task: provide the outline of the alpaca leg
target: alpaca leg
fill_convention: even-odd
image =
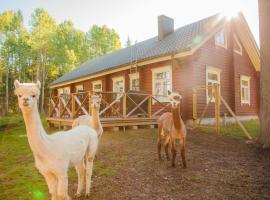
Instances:
[[[84,188],[85,172],[85,164],[83,159],[79,164],[75,166],[76,171],[78,176],[78,186],[76,196],[79,197],[80,197],[82,192]]]
[[[185,138],[184,138],[180,140],[180,149],[181,155],[183,166],[185,169],[186,167],[185,152]]]
[[[63,174],[59,176],[58,177],[58,185],[57,190],[58,200],[68,200],[70,199],[68,195],[68,180],[67,173]]]
[[[168,151],[169,147],[169,139],[170,138],[166,139],[165,145],[165,149],[166,157],[169,162],[170,158]]]
[[[91,181],[93,166],[94,156],[87,156],[86,163],[86,196],[89,196],[90,195]]]
[[[46,182],[48,186],[50,195],[51,195],[51,199],[53,200],[57,200],[57,180],[54,174],[48,173],[44,175]]]
[[[161,144],[162,146],[160,138],[158,138],[157,145],[158,156],[158,160],[161,160]]]
[[[175,167],[175,163],[176,153],[176,148],[175,141],[173,140],[171,140],[171,147],[172,159],[171,163],[172,167]]]

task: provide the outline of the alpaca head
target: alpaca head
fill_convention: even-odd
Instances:
[[[100,108],[101,100],[101,96],[97,95],[92,95],[90,98],[90,104],[91,108],[95,110],[99,110]]]
[[[172,108],[176,108],[180,106],[182,98],[183,97],[179,94],[181,93],[172,92],[168,91],[170,104],[171,104]]]
[[[31,111],[37,103],[40,93],[40,85],[41,85],[39,81],[36,83],[21,83],[17,80],[16,79],[14,83],[15,89],[15,95],[17,95],[18,99],[19,106],[22,111]]]

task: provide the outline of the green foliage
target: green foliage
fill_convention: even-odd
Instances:
[[[121,45],[120,41],[119,36],[114,29],[111,29],[109,28],[105,25],[101,27],[96,26],[98,25],[93,25],[91,29],[87,32],[87,36],[90,44],[90,51],[92,56],[95,57],[103,55],[116,50],[120,49]]]
[[[75,28],[71,21],[65,21],[58,25],[45,9],[38,8],[32,13],[30,24],[30,29],[28,30],[24,27],[23,18],[21,11],[5,11],[0,14],[0,104],[0,115],[11,113],[16,113],[18,110],[15,96],[13,94],[13,83],[16,78],[23,82],[35,82],[38,78],[42,83],[42,90],[40,100],[40,106],[42,111],[46,104],[44,99],[49,96],[48,84],[54,80],[78,66],[87,60],[116,50],[121,47],[119,36],[114,29],[110,29],[105,25],[101,27],[95,25],[86,33]]]

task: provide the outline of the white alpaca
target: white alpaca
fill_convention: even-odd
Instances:
[[[57,132],[57,133],[51,135],[47,135],[42,125],[38,111],[37,102],[40,92],[40,83],[38,80],[37,84],[31,83],[20,83],[17,79],[14,83],[15,87],[15,93],[18,97],[19,106],[22,111],[26,127],[28,140],[31,149],[35,159],[35,164],[41,174],[45,177],[52,199],[53,200],[64,200],[69,199],[68,192],[68,177],[67,172],[70,165],[75,166],[78,176],[78,184],[77,195],[80,196],[86,184],[86,195],[88,196],[90,192],[93,163],[98,144],[97,134],[95,130],[87,126],[79,126],[68,131]]]
[[[103,129],[100,121],[99,114],[100,107],[101,101],[101,97],[97,95],[92,95],[90,98],[91,116],[89,115],[84,115],[80,116],[76,119],[73,121],[72,128],[74,128],[80,125],[84,125],[89,126],[94,129],[96,130],[98,137],[99,141],[103,133]]]

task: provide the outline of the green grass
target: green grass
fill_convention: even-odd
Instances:
[[[14,115],[10,116],[0,117],[0,127],[5,126],[20,124],[23,124],[23,119],[21,115]]]
[[[234,125],[229,125],[225,127],[221,127],[221,134],[223,134],[227,136],[237,138],[241,138],[246,137],[244,132],[243,131],[237,124],[232,124]],[[244,122],[243,123],[244,127],[245,127],[251,136],[251,137],[255,138],[259,136],[258,135],[260,130],[259,124],[259,120],[252,120]],[[211,133],[215,132],[215,128],[213,127],[200,127],[199,129],[202,131],[207,133],[211,132]]]
[[[4,131],[0,131],[0,199],[7,200],[45,200],[49,199],[47,186],[43,177],[38,172],[34,165],[34,159],[27,140],[24,123],[18,124],[16,127],[10,128]],[[110,162],[115,164],[113,166],[109,165],[98,159],[94,162],[94,175],[106,177],[112,177],[116,175],[119,170],[116,163],[123,162],[128,158],[124,156],[116,154],[112,156]],[[245,137],[245,136],[241,129],[236,124],[221,128],[221,133],[227,136],[241,138]],[[252,120],[243,124],[254,138],[259,134],[259,124],[258,120]],[[22,118],[18,115],[13,117],[1,118],[1,124],[9,125],[9,123],[19,122]],[[110,139],[119,139],[119,137],[131,137],[132,134],[136,135],[140,132],[135,131],[133,134],[118,133],[120,134],[109,134]],[[69,172],[69,180],[74,182],[77,178],[75,170],[71,169]],[[210,133],[214,133],[215,129],[213,127],[207,128],[200,128],[203,132]],[[142,138],[150,138],[153,133],[152,131],[148,131],[144,134],[140,134]],[[204,177],[195,176],[191,179],[201,181]],[[44,125],[46,126],[45,120],[43,120]]]
[[[39,174],[38,170],[35,168],[34,159],[27,140],[25,127],[23,122],[17,126],[12,128],[12,127],[0,132],[0,200],[45,200],[49,200],[49,196],[47,186],[43,176]],[[109,166],[98,160],[94,164],[94,173],[100,176],[110,177],[114,176],[118,172],[113,167]],[[1,118],[1,123],[7,127],[12,124],[21,120],[22,118],[19,116],[15,116],[13,117],[9,117]],[[77,175],[75,169],[71,168],[68,173],[69,181],[77,181]],[[46,122],[43,118],[44,127],[46,127]],[[116,159],[123,159],[122,157]]]

